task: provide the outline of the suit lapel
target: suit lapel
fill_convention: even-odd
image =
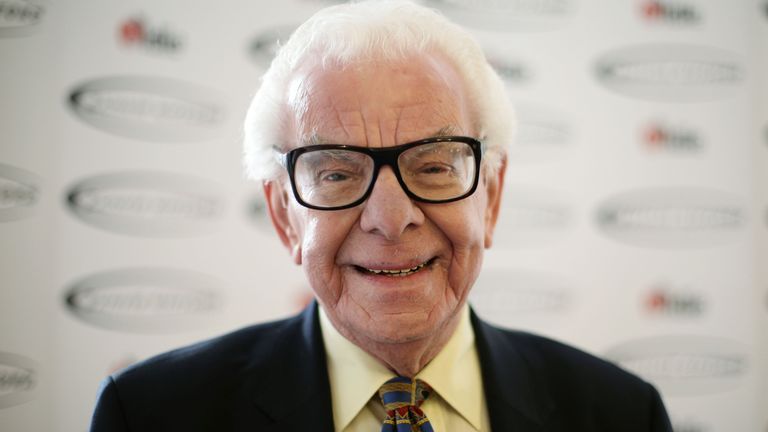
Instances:
[[[318,319],[317,306],[314,302],[297,318],[296,323],[284,329],[276,342],[274,351],[269,354],[268,366],[265,374],[260,376],[252,391],[254,404],[267,420],[268,425],[258,430],[281,431],[333,431],[333,423],[329,381],[328,380],[324,347]]]
[[[543,374],[538,374],[532,362],[536,359],[527,358],[520,345],[524,343],[523,338],[514,338],[514,333],[506,332],[491,326],[480,320],[472,311],[471,318],[476,338],[476,344],[481,364],[484,388],[491,425],[491,430],[496,431],[534,432],[547,430],[545,424],[553,408],[553,404],[546,391]]]

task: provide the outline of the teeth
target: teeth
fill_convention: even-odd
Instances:
[[[412,268],[393,270],[369,269],[364,269],[367,271],[374,274],[383,274],[389,276],[402,277],[413,273],[423,268],[427,264],[426,262]]]

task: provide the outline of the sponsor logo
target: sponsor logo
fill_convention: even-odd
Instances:
[[[187,330],[205,326],[220,307],[221,282],[209,276],[187,270],[160,268],[130,268],[97,273],[86,277],[72,284],[67,290],[64,296],[65,306],[74,316],[89,324],[108,329],[136,332],[170,332]]]
[[[700,295],[687,291],[670,287],[666,284],[659,284],[653,287],[645,297],[644,302],[644,307],[647,312],[654,316],[695,317],[701,316],[705,309],[705,304],[704,300]]]
[[[124,172],[96,176],[84,179],[70,188],[67,194],[67,204],[74,215],[84,222],[96,227],[124,234],[154,237],[174,237],[200,234],[213,228],[213,224],[222,216],[224,205],[223,195],[220,187],[210,181],[185,175],[154,172]]]
[[[26,402],[30,400],[34,399],[38,380],[37,375],[38,368],[35,362],[25,357],[16,354],[4,352],[0,352],[0,409],[6,408]]]
[[[500,77],[506,82],[510,84],[520,84],[525,83],[531,80],[532,74],[526,65],[522,62],[510,60],[504,60],[494,57],[490,57],[488,60],[490,64]]]
[[[627,47],[607,53],[597,60],[595,69],[596,77],[605,87],[623,95],[643,99],[676,102],[689,102],[713,100],[724,98],[732,94],[733,90],[744,81],[744,69],[734,54],[709,47],[670,44],[668,45],[643,45]]]
[[[0,37],[22,36],[30,33],[40,23],[45,11],[42,6],[31,1],[19,0],[0,0]]]
[[[574,13],[574,2],[570,0],[509,0],[505,1],[491,0],[427,0],[427,5],[440,9],[444,14],[462,24],[481,29],[505,31],[530,31],[549,30],[563,26]]]
[[[154,77],[109,77],[96,79],[79,85],[70,92],[69,103],[72,110],[79,119],[92,126],[104,131],[129,138],[154,141],[198,141],[212,138],[217,132],[224,119],[224,104],[221,97],[208,89],[173,79]]]
[[[699,395],[715,393],[730,390],[739,386],[749,367],[744,347],[739,343],[728,340],[699,336],[665,336],[628,342],[606,352],[605,357],[611,360],[657,385],[663,393],[671,396],[686,395]]]
[[[742,232],[746,222],[746,212],[740,199],[724,192],[694,188],[657,188],[631,191],[611,197],[598,206],[596,213],[596,222],[605,235],[616,240],[639,246],[666,248],[688,248],[720,245],[733,241]]]
[[[571,292],[563,281],[553,275],[528,271],[517,271],[498,268],[488,268],[482,272],[470,295],[471,303],[483,316],[500,325],[513,326],[523,320],[534,316],[545,315],[549,318],[554,314],[561,314],[571,306],[572,300]]]
[[[688,4],[660,1],[647,1],[641,4],[640,11],[642,16],[646,21],[653,22],[661,22],[689,24],[698,22],[700,18],[698,11],[692,6]]]
[[[39,199],[39,180],[36,175],[22,169],[8,165],[0,163],[0,222],[12,221],[29,216]]]
[[[272,231],[272,227],[266,203],[262,194],[259,193],[251,198],[248,202],[248,209],[249,219],[260,229],[266,230],[271,233]]]
[[[137,46],[151,50],[170,53],[179,51],[182,46],[182,41],[179,35],[164,26],[156,26],[148,24],[144,17],[138,16],[127,19],[119,24],[118,33],[118,40],[125,46],[131,47]]]
[[[686,153],[697,152],[702,149],[702,145],[700,137],[694,130],[679,126],[673,126],[660,122],[653,122],[644,128],[642,132],[642,139],[643,147],[654,152],[662,151],[680,153]]]
[[[550,161],[561,156],[572,141],[572,133],[571,126],[563,116],[546,108],[540,107],[538,105],[520,104],[517,114],[518,118],[518,131],[509,154],[510,159],[520,162],[533,162]]]
[[[258,65],[264,68],[268,67],[278,51],[280,44],[285,42],[296,28],[296,25],[285,25],[265,30],[254,37],[250,43],[249,50],[251,57]]]
[[[505,227],[497,231],[495,238],[501,245],[508,247],[522,247],[533,246],[549,242],[561,237],[571,224],[572,216],[570,207],[552,192],[534,190],[523,187],[506,187],[500,218],[500,222]]]

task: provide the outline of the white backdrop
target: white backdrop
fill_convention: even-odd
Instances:
[[[429,0],[425,1],[474,32],[506,81],[521,122],[517,141],[512,147],[500,227],[471,300],[479,314],[503,326],[527,329],[561,339],[612,360],[654,382],[662,392],[677,431],[768,431],[768,84],[768,1],[626,0]],[[328,0],[202,2],[173,0],[128,2],[0,0],[0,411],[1,431],[86,431],[99,380],[108,373],[145,357],[241,326],[286,316],[299,310],[311,295],[300,270],[292,265],[265,217],[258,185],[242,180],[240,157],[241,118],[279,39]]]

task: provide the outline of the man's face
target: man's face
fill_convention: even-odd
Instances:
[[[481,267],[483,248],[489,246],[498,211],[503,169],[493,177],[482,174],[477,191],[466,199],[446,204],[427,204],[412,201],[403,191],[390,167],[385,166],[381,170],[370,197],[358,207],[333,211],[312,210],[299,205],[292,196],[287,178],[267,183],[264,188],[274,224],[296,263],[302,265],[310,284],[331,321],[342,334],[364,348],[373,344],[399,343],[440,336],[451,330]],[[451,65],[440,57],[426,55],[396,62],[361,62],[343,69],[323,68],[315,62],[306,63],[293,77],[288,100],[296,116],[288,137],[296,136],[297,147],[317,142],[372,147],[388,147],[438,135],[463,135],[477,138],[463,84]],[[380,271],[414,269],[418,270],[395,276]]]

